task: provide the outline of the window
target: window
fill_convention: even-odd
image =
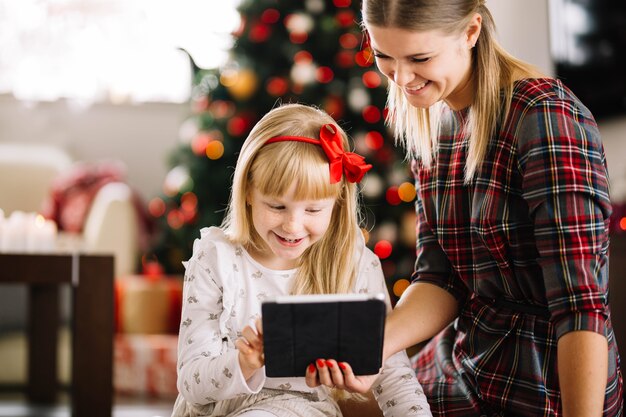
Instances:
[[[22,100],[33,101],[49,101],[65,98],[87,103],[96,101],[125,102],[184,102],[189,98],[191,83],[191,68],[189,59],[183,50],[188,51],[198,66],[205,68],[217,67],[224,62],[232,42],[230,34],[239,24],[239,16],[235,8],[237,0],[9,0],[0,0],[0,75],[0,93],[9,93]]]

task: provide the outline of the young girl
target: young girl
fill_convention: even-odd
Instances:
[[[195,240],[192,257],[186,264],[178,359],[178,396],[172,416],[261,416],[288,417],[341,416],[338,404],[327,387],[309,388],[303,378],[269,378],[264,375],[261,330],[250,324],[259,319],[261,303],[265,298],[288,294],[387,293],[386,287],[378,258],[365,245],[358,223],[357,184],[370,167],[361,156],[346,151],[348,144],[346,135],[326,113],[304,105],[291,104],[276,108],[263,117],[253,129],[243,145],[236,166],[228,211],[222,226],[202,229],[200,239]],[[419,384],[413,376],[407,356],[404,352],[391,356],[386,362],[376,383],[374,394],[385,416],[430,415],[428,404]],[[343,366],[320,357],[317,368]]]
[[[561,81],[541,75],[537,70],[507,53],[497,42],[494,22],[484,0],[363,0],[363,19],[379,70],[389,78],[388,117],[413,158],[417,193],[417,260],[412,284],[404,293],[386,322],[385,351],[389,354],[429,339],[416,360],[416,372],[436,416],[623,416],[623,383],[617,346],[611,322],[608,288],[608,229],[611,206],[604,152],[596,123],[590,112]],[[341,382],[350,390],[368,388],[348,375]]]

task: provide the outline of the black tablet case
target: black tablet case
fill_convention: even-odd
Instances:
[[[344,361],[350,364],[355,375],[368,375],[377,374],[381,366],[386,307],[384,301],[377,299],[368,300],[298,303],[286,303],[266,302],[262,303],[262,313],[264,348],[266,373],[267,377],[301,377],[305,375],[307,367],[318,359],[334,359],[340,362]]]

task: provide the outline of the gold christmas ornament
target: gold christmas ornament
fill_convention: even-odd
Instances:
[[[241,70],[230,70],[223,73],[220,77],[220,82],[226,87],[235,100],[244,100],[250,97],[256,90],[258,86],[258,78],[252,70],[248,69],[243,69]]]

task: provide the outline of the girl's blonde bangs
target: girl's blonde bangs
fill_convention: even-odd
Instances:
[[[320,146],[296,142],[265,145],[259,152],[252,165],[249,174],[250,183],[263,194],[270,196],[279,197],[285,195],[297,178],[297,184],[294,197],[297,200],[313,200],[339,197],[342,182],[330,184],[329,163]]]

